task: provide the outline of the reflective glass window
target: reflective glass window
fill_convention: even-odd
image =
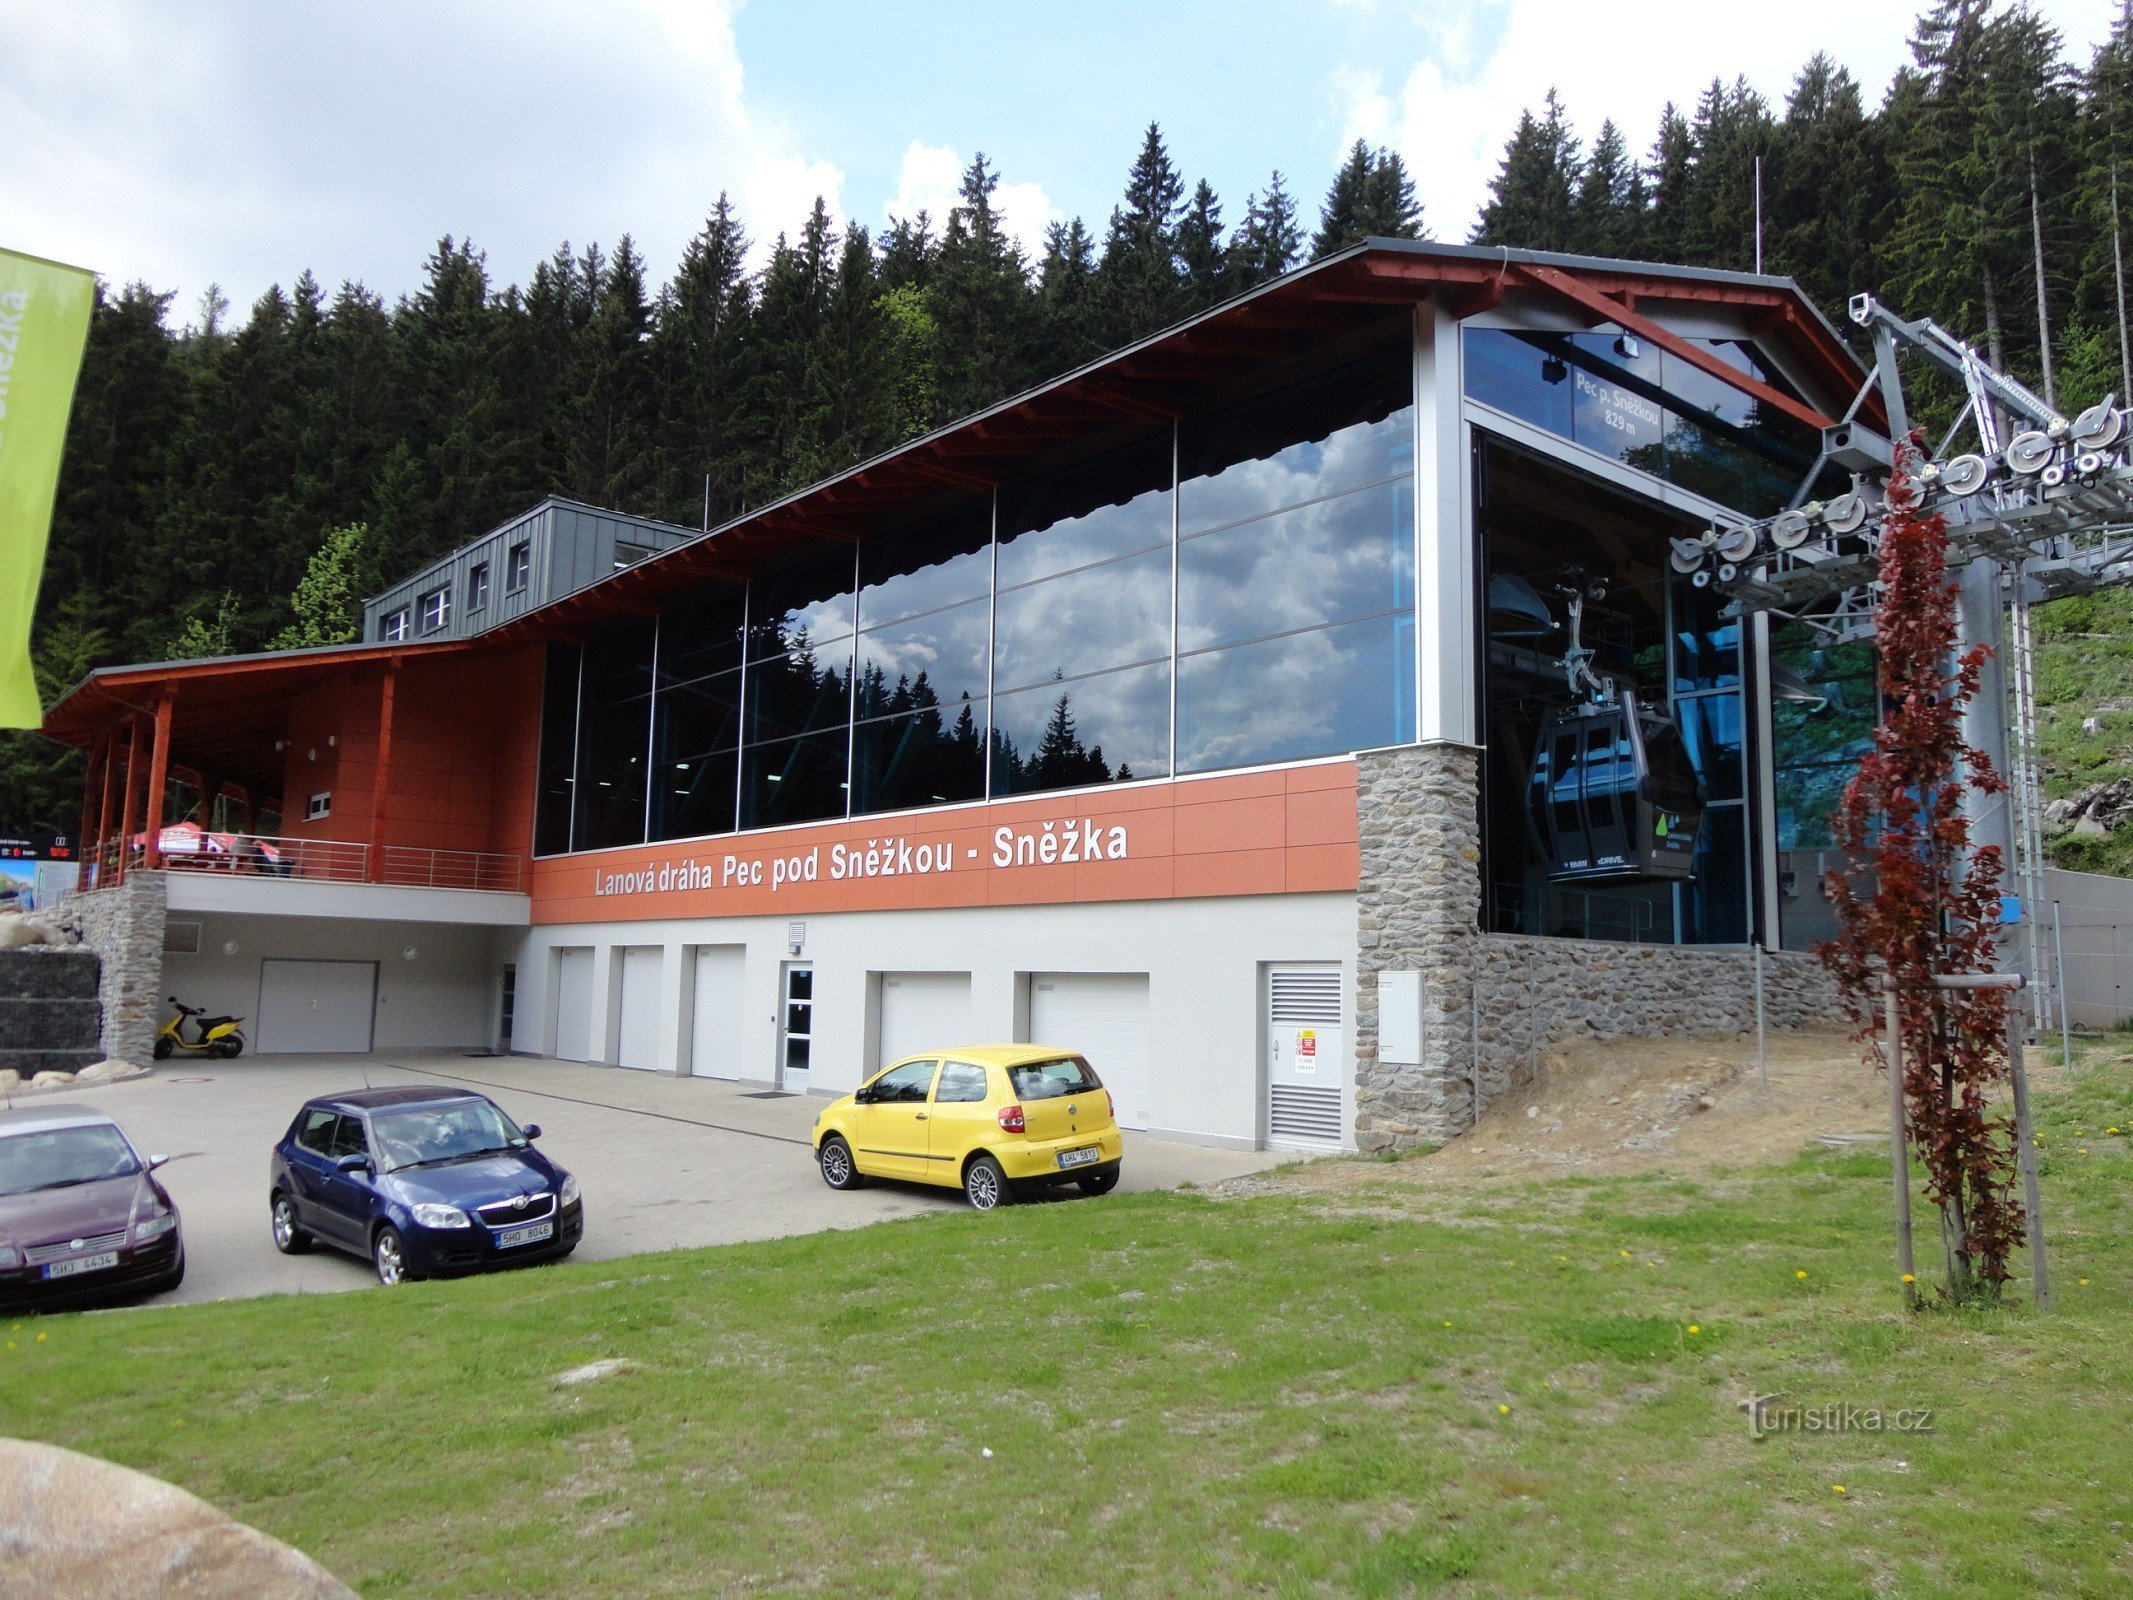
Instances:
[[[844,816],[846,809],[846,773],[849,730],[841,726],[832,731],[752,747],[743,753],[740,822],[743,828],[769,827]]]
[[[1306,504],[1185,540],[1179,550],[1178,647],[1190,651],[1414,606],[1414,519],[1411,479],[1402,479]]]
[[[991,582],[991,506],[988,498],[952,515],[911,530],[862,540],[860,565],[863,585],[859,602],[859,626],[868,629],[986,596]]]
[[[1736,686],[1740,681],[1741,619],[1723,616],[1726,600],[1709,587],[1700,589],[1677,579],[1671,589],[1674,642],[1672,681],[1677,693]]]
[[[653,638],[653,623],[647,619],[587,642],[585,647],[578,743],[577,823],[572,847],[591,849],[644,842],[647,764],[649,748]]]
[[[1164,662],[994,696],[993,702],[992,785],[995,796],[1167,775],[1168,770],[1170,666]]]
[[[1412,351],[1405,343],[1384,354],[1184,426],[1180,436],[1179,524],[1185,536],[1413,472]]]
[[[746,671],[747,722],[745,736],[749,742],[842,726],[849,721],[853,643],[849,636],[831,641],[814,641],[803,633],[794,635],[786,652],[750,661]]]
[[[1171,543],[1171,439],[1165,435],[1002,494],[998,582],[1004,590]]]
[[[973,700],[981,706],[987,690],[987,654],[991,613],[982,595],[979,599],[864,632],[859,638],[858,712],[860,719]]]
[[[534,848],[540,856],[569,851],[575,780],[580,653],[578,646],[551,645],[546,652]]]
[[[1661,365],[1659,353],[1631,336],[1603,334],[1569,336],[1560,341],[1570,360],[1573,421],[1572,437],[1581,445],[1643,471],[1664,474],[1663,449],[1668,414],[1659,399]]]
[[[749,660],[772,659],[789,653],[805,642],[818,644],[848,636],[854,630],[854,554],[846,550],[785,571],[756,578],[751,582],[748,600],[750,615]]]
[[[656,752],[652,777],[651,838],[684,838],[731,831],[735,827],[736,781],[740,727],[740,683],[737,671],[661,688],[656,707]]]
[[[1467,328],[1463,340],[1465,390],[1472,398],[1559,436],[1571,437],[1572,391],[1569,364],[1558,354],[1507,330]]]
[[[1171,632],[1171,553],[1166,532],[1162,547],[1000,593],[994,621],[996,689],[1011,689],[1106,668],[1163,658],[1169,653]]]
[[[1689,754],[1709,803],[1740,799],[1744,794],[1742,704],[1738,695],[1718,694],[1677,701],[1675,710]]]
[[[1182,657],[1178,670],[1178,770],[1183,773],[1283,761],[1405,742],[1413,737],[1415,644],[1411,614],[1395,614]]]
[[[744,592],[740,585],[721,585],[701,590],[667,607],[661,618],[659,668],[662,683],[682,683],[737,669],[741,665]]]
[[[1747,943],[1749,938],[1750,904],[1745,808],[1736,804],[1706,811],[1699,836],[1694,878],[1681,886],[1683,903],[1683,942],[1710,944]]]
[[[985,781],[985,747],[983,723],[973,705],[935,709],[863,723],[855,727],[853,753],[853,808],[854,814],[906,809],[982,798]]]

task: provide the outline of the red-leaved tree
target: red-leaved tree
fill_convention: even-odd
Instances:
[[[2022,1228],[2012,1120],[1988,1108],[1989,1091],[2006,1073],[2007,990],[1936,990],[1933,976],[1991,970],[2000,909],[2001,853],[1995,845],[1971,849],[1964,793],[2002,794],[2007,786],[1986,755],[1962,742],[1962,709],[1978,695],[1986,647],[1959,652],[1955,584],[1949,580],[1944,519],[1921,514],[1913,473],[1919,453],[1916,438],[1899,450],[1882,531],[1876,637],[1883,718],[1870,753],[1848,785],[1832,822],[1852,873],[1828,876],[1843,933],[1819,952],[1839,984],[1859,1038],[1871,1037],[1882,1010],[1884,974],[1896,980],[1904,1048],[1904,1091],[1911,1144],[1925,1170],[1926,1193],[1938,1210],[1947,1262],[1947,1294],[1956,1301],[1997,1297]],[[1859,878],[1872,882],[1870,898],[1854,889]]]

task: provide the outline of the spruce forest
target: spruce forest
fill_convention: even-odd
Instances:
[[[47,703],[95,665],[337,642],[354,636],[358,598],[552,493],[694,526],[732,516],[1366,236],[1430,237],[1742,270],[1754,268],[1759,170],[1764,271],[1792,276],[1842,325],[1845,298],[1863,289],[1976,340],[2012,372],[2075,405],[2133,390],[2123,340],[2122,222],[2133,216],[2133,0],[2092,60],[2076,61],[2036,10],[1984,0],[1941,0],[1915,24],[1910,63],[1888,84],[1863,84],[1829,53],[1805,61],[1780,105],[1738,80],[1690,86],[1653,128],[1585,127],[1555,95],[1521,115],[1478,221],[1425,215],[1428,166],[1360,143],[1301,203],[1279,171],[1236,209],[1177,169],[1158,126],[1148,126],[1109,218],[1052,225],[1036,260],[1018,248],[993,200],[1001,176],[978,155],[949,214],[839,227],[821,202],[760,253],[723,195],[664,283],[627,237],[526,264],[490,262],[472,239],[440,239],[413,294],[389,304],[366,287],[306,271],[237,317],[213,290],[191,309],[149,284],[102,285],[76,400],[34,638]],[[79,758],[33,733],[0,735],[0,830],[72,829]],[[2133,752],[2108,751],[2080,775],[2133,769]],[[2114,621],[2090,600],[2083,628]]]

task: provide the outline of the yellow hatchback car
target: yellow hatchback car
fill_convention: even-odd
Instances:
[[[972,1207],[983,1212],[1016,1200],[1019,1192],[1072,1182],[1091,1195],[1107,1194],[1120,1180],[1122,1144],[1110,1095],[1083,1057],[1037,1045],[999,1045],[947,1050],[899,1060],[867,1081],[858,1091],[833,1102],[819,1115],[812,1137],[823,1179],[835,1190],[858,1188],[869,1178],[895,1179],[961,1188]]]

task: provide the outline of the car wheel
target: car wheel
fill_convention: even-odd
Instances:
[[[1085,1195],[1096,1196],[1107,1194],[1116,1188],[1121,1174],[1116,1170],[1077,1179],[1078,1186]]]
[[[414,1275],[407,1263],[403,1239],[396,1229],[388,1225],[380,1229],[373,1243],[373,1262],[379,1281],[388,1287],[412,1280]]]
[[[284,1254],[293,1255],[309,1252],[312,1242],[311,1236],[300,1225],[297,1211],[291,1198],[284,1194],[277,1193],[271,1199],[271,1230],[276,1249]]]
[[[158,1061],[169,1059],[173,1052],[173,1044],[167,1036],[159,1036],[154,1041],[152,1047],[152,1058]]]
[[[825,1139],[818,1152],[818,1161],[824,1181],[833,1189],[844,1191],[860,1188],[865,1180],[857,1168],[849,1146],[842,1137],[834,1134]]]
[[[965,1174],[964,1185],[966,1197],[973,1209],[983,1212],[1014,1203],[1016,1195],[1003,1170],[995,1159],[988,1155],[980,1155],[970,1164]]]

